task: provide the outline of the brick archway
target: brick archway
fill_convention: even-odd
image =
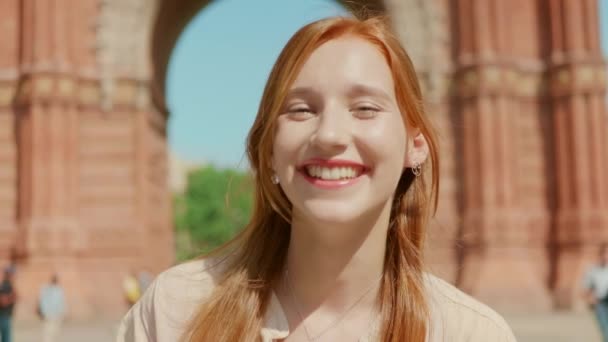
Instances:
[[[605,68],[599,42],[597,1],[543,0],[411,0],[343,1],[385,10],[392,17],[395,28],[414,61],[428,100],[428,110],[442,135],[442,187],[439,212],[429,230],[431,244],[427,254],[431,269],[493,306],[525,311],[576,306],[581,273],[595,256],[598,242],[608,240],[608,183],[602,175],[608,167],[608,130],[605,99],[606,85]],[[0,259],[6,265],[12,249],[17,259],[22,300],[17,312],[20,317],[34,317],[38,290],[53,269],[61,273],[75,317],[123,312],[121,277],[131,268],[148,267],[157,272],[173,263],[173,241],[167,171],[166,125],[169,114],[163,101],[165,70],[173,46],[188,21],[208,2],[203,0],[115,0],[56,2],[44,0],[2,0],[0,14],[5,29],[0,30],[0,144]]]
[[[175,1],[165,0],[160,2],[158,10],[158,15],[155,21],[152,33],[152,39],[151,54],[153,66],[153,98],[156,104],[161,111],[168,111],[165,104],[164,95],[166,93],[165,82],[169,59],[176,43],[183,30],[196,14],[214,0],[191,0]],[[380,13],[386,11],[385,6],[382,0],[371,0],[373,1],[360,0],[352,1],[344,0],[337,2],[342,4],[347,9],[358,11],[364,9]]]

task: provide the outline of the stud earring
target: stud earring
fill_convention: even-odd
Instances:
[[[417,178],[421,173],[421,169],[422,165],[419,163],[415,163],[413,167],[412,168],[412,172]]]
[[[273,174],[271,177],[271,182],[276,185],[277,184],[279,184],[279,178],[277,174]]]

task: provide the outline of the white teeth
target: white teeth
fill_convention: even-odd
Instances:
[[[321,178],[324,179],[330,179],[331,177],[331,170],[326,168],[322,168],[321,173]]]
[[[330,168],[326,167],[322,167],[317,165],[311,165],[306,167],[306,170],[310,176],[321,179],[326,180],[335,180],[355,178],[359,175],[359,169],[351,167],[334,167]]]
[[[339,168],[334,168],[330,170],[332,171],[331,172],[330,177],[332,179],[336,179],[340,178],[341,174],[341,169]]]

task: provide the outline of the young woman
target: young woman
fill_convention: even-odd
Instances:
[[[515,341],[511,330],[496,313],[446,283],[423,271],[422,249],[427,215],[434,209],[438,187],[438,160],[437,141],[423,107],[423,101],[414,69],[406,53],[384,19],[329,18],[305,26],[292,37],[280,55],[269,77],[255,122],[248,137],[248,153],[256,184],[254,213],[247,228],[225,247],[202,259],[177,266],[161,274],[139,302],[128,313],[121,324],[118,341],[479,341]],[[425,178],[429,173],[431,177],[429,189]]]

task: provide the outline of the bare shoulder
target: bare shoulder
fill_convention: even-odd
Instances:
[[[512,342],[516,340],[511,329],[502,316],[488,306],[473,298],[447,282],[431,274],[426,273],[424,277],[426,289],[431,311],[431,331],[436,338],[429,341],[443,341],[447,337],[451,337],[450,341],[497,341]],[[459,338],[454,339],[455,335]]]

